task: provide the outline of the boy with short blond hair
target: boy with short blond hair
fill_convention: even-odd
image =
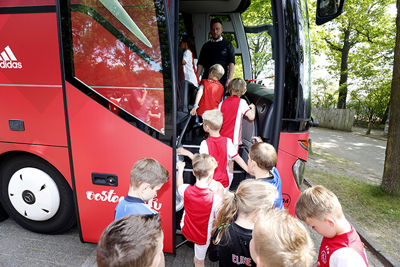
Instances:
[[[297,217],[305,222],[317,232],[323,236],[320,248],[317,265],[322,266],[368,266],[368,262],[363,244],[358,234],[351,224],[346,219],[342,210],[341,204],[335,194],[321,185],[317,185],[307,189],[300,195],[296,203],[295,210]]]
[[[253,260],[260,267],[299,267],[310,266],[314,258],[313,242],[307,230],[301,222],[283,210],[271,209],[264,213],[260,214],[255,224],[250,243],[250,253]]]
[[[210,67],[208,79],[203,79],[201,82],[196,95],[194,106],[190,112],[191,116],[197,115],[202,116],[205,111],[215,109],[217,108],[223,97],[224,89],[223,85],[218,81],[224,74],[224,68],[219,64],[215,64]]]
[[[277,161],[277,154],[275,148],[271,144],[264,142],[259,142],[254,144],[250,147],[249,154],[248,163],[249,173],[253,175],[257,179],[270,183],[275,186],[278,192],[278,197],[275,202],[275,206],[280,209],[284,208],[283,204],[282,193],[282,182],[278,171],[275,166]],[[262,141],[260,138],[257,140]]]
[[[196,183],[193,185],[183,183],[183,174],[185,162],[177,162],[178,169],[177,182],[178,193],[184,198],[184,213],[181,222],[182,233],[187,239],[195,244],[194,248],[195,252],[194,263],[196,267],[200,266],[204,267],[204,261],[210,241],[213,221],[216,215],[222,201],[222,192],[221,185],[212,179],[217,163],[213,157],[207,154],[195,154],[192,161],[193,173],[196,178]]]
[[[222,184],[226,190],[228,190],[233,178],[233,174],[228,165],[229,160],[233,160],[247,172],[247,165],[238,153],[232,142],[232,140],[226,137],[221,136],[219,132],[222,125],[223,119],[222,113],[219,110],[215,109],[204,112],[203,117],[203,128],[205,132],[209,133],[209,138],[201,142],[199,153],[203,153],[211,155],[216,159],[218,166],[214,174],[214,179]],[[193,154],[189,151],[180,147],[177,152],[182,155],[189,156],[192,160]]]
[[[213,109],[213,110],[206,111],[203,116],[203,124],[206,124],[211,130],[218,131],[221,129],[223,121],[223,116],[221,112],[217,109]]]
[[[235,78],[229,83],[228,87],[229,97],[219,104],[218,108],[223,114],[224,118],[222,127],[220,132],[222,136],[225,136],[231,139],[238,150],[239,146],[242,142],[241,141],[241,132],[242,120],[245,116],[249,121],[253,121],[255,117],[256,110],[254,104],[248,105],[245,100],[240,98],[247,91],[246,87],[246,83],[243,79],[239,78]]]
[[[165,266],[163,250],[163,233],[161,227],[160,219],[158,214],[150,215],[132,215],[126,216],[112,222],[103,232],[98,243],[96,260],[99,267],[117,267],[121,266],[144,267],[161,267]]]
[[[157,160],[149,158],[143,158],[136,162],[131,171],[130,176],[130,187],[127,195],[123,200],[119,202],[115,209],[115,219],[118,219],[124,216],[132,214],[152,214],[157,213],[144,203],[155,197],[158,191],[169,178],[168,172]]]

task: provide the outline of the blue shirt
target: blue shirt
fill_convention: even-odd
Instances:
[[[115,220],[128,215],[143,215],[156,214],[157,212],[153,210],[145,204],[143,200],[139,198],[134,197],[127,195],[123,200],[119,202],[115,209]]]
[[[275,186],[278,192],[278,197],[275,202],[274,204],[277,208],[282,209],[284,209],[282,195],[282,184],[279,172],[278,171],[275,167],[273,167],[270,172],[272,175],[271,177],[261,178],[261,180],[269,183]]]

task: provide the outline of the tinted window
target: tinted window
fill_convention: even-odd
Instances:
[[[138,1],[129,0],[117,1],[97,1],[71,0],[72,55],[73,64],[72,69],[74,77],[83,83],[108,101],[109,108],[116,113],[123,113],[126,119],[127,114],[133,116],[137,126],[144,131],[145,125],[163,134],[165,133],[165,123],[166,111],[171,109],[169,100],[167,105],[165,99],[170,89],[168,62],[169,58],[163,51],[168,50],[168,41],[166,36],[165,17],[160,6],[161,1],[142,0]]]

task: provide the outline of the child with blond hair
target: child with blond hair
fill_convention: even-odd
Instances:
[[[313,242],[306,228],[299,220],[288,214],[286,210],[271,209],[266,212],[260,214],[254,226],[252,239],[250,242],[250,253],[258,267],[307,267],[311,265],[313,260],[314,255]]]
[[[209,251],[209,259],[212,261],[219,261],[219,267],[232,266],[256,266],[253,260],[250,256],[249,247],[249,243],[252,237],[253,227],[258,215],[262,211],[267,210],[273,207],[274,202],[278,194],[275,188],[270,184],[252,179],[248,179],[241,182],[238,187],[236,193],[230,192],[226,193],[224,200],[218,213],[214,227],[214,232]]]
[[[228,91],[230,95],[229,97],[219,104],[218,108],[223,114],[223,124],[220,132],[222,136],[232,139],[233,143],[237,149],[241,143],[241,136],[242,120],[244,116],[250,121],[254,121],[256,112],[255,105],[253,104],[248,105],[245,100],[240,98],[247,91],[246,87],[246,83],[243,79],[239,78],[234,78],[228,85]]]
[[[297,217],[302,220],[318,233],[323,236],[319,252],[317,266],[329,266],[333,267],[342,266],[368,266],[368,262],[363,244],[358,234],[351,224],[346,219],[342,210],[341,204],[335,194],[321,185],[317,185],[307,189],[300,195],[296,203],[295,210]]]
[[[205,111],[214,109],[218,108],[218,105],[221,101],[223,97],[224,89],[223,85],[218,80],[223,76],[225,71],[223,67],[219,64],[215,64],[210,67],[208,79],[203,79],[200,83],[195,99],[194,106],[190,112],[191,116],[197,115],[202,116]]]
[[[221,185],[212,179],[217,163],[213,157],[207,154],[195,154],[192,159],[193,173],[196,178],[196,183],[193,185],[183,183],[183,174],[185,163],[181,161],[177,163],[178,168],[177,183],[178,194],[184,199],[184,211],[181,223],[182,232],[186,239],[194,243],[194,263],[196,267],[204,267],[204,261],[210,240],[213,221],[221,204],[223,191]]]
[[[223,121],[222,113],[219,110],[215,109],[204,112],[203,117],[203,128],[205,132],[209,134],[209,137],[201,142],[199,153],[203,153],[211,155],[216,159],[218,166],[214,173],[214,179],[222,184],[226,190],[228,190],[233,178],[233,174],[230,170],[228,164],[229,160],[233,160],[247,172],[247,165],[237,152],[237,150],[232,143],[232,140],[226,137],[221,136],[219,132],[221,128]],[[192,159],[194,154],[183,148],[178,148],[177,153],[186,156]]]

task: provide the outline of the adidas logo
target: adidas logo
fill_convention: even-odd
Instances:
[[[0,53],[0,68],[5,69],[21,69],[22,67],[22,63],[17,61],[17,59],[12,51],[8,45],[7,47],[5,47],[4,51]]]

